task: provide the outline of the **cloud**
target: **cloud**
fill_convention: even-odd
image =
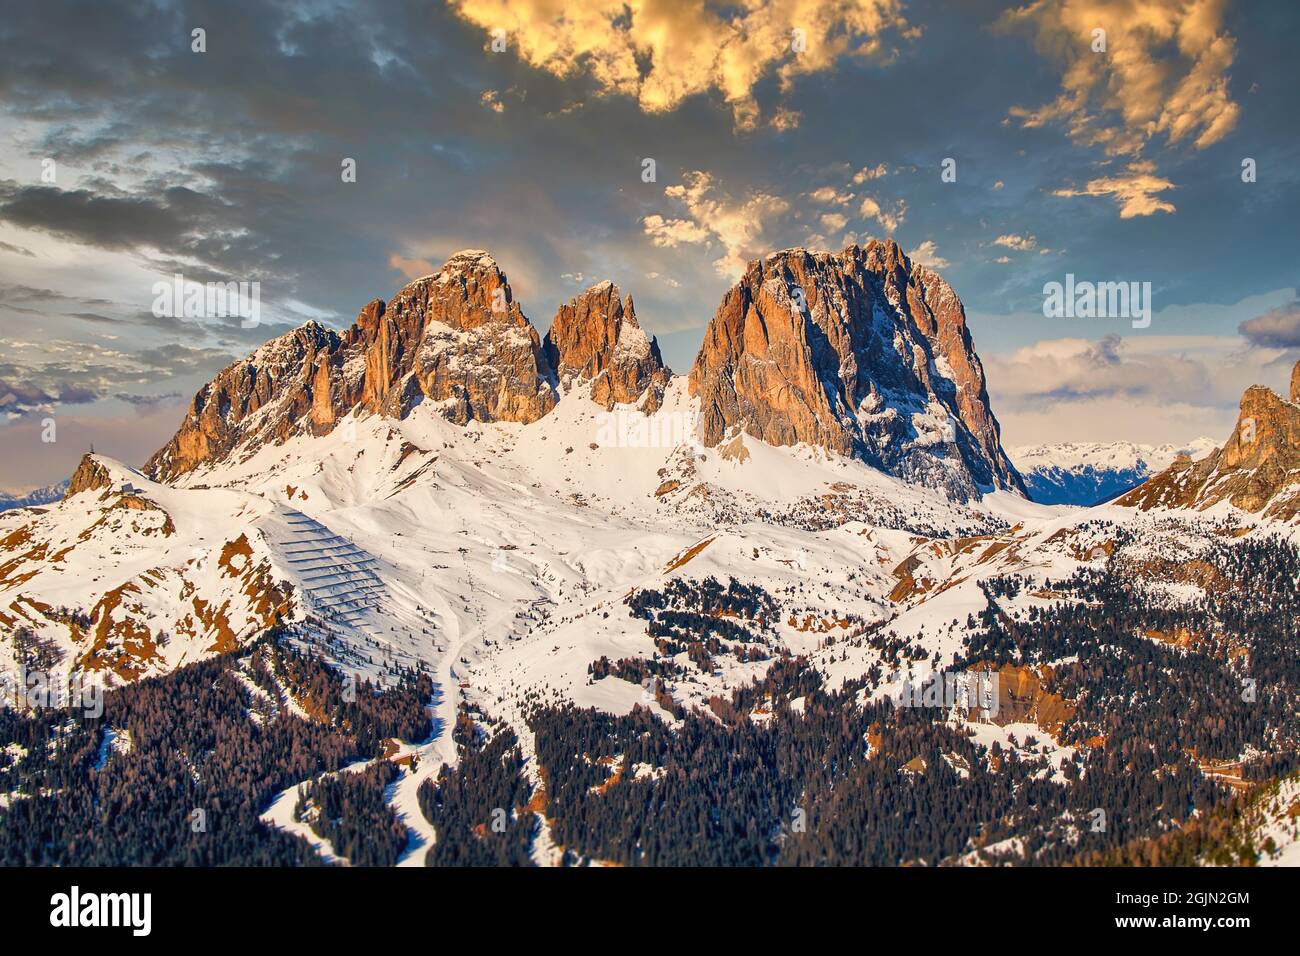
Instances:
[[[43,411],[51,409],[57,404],[84,404],[94,401],[97,396],[92,390],[73,383],[65,383],[57,388],[57,394],[52,394],[39,386],[28,382],[8,381],[0,377],[0,413],[12,416],[34,411]]]
[[[176,404],[184,400],[182,393],[174,392],[152,395],[148,395],[119,392],[114,394],[113,398],[140,409],[151,410],[161,405],[169,405]]]
[[[684,243],[703,243],[710,239],[712,232],[704,226],[689,220],[681,219],[668,219],[656,213],[644,218],[643,223],[646,234],[651,236],[652,240],[656,246],[672,248]]]
[[[91,312],[77,312],[75,313],[66,313],[69,317],[97,324],[122,324],[122,320]]]
[[[1132,352],[1128,341],[1116,335],[1110,335],[1098,340],[1068,338],[1044,340],[1017,350],[1007,357],[991,357],[984,363],[990,368],[989,381],[1000,381],[999,393],[1012,402],[1048,402],[1100,396],[1178,399],[1209,394],[1212,376],[1203,361],[1178,355]]]
[[[854,184],[859,185],[872,180],[884,177],[888,172],[886,165],[882,163],[874,167],[864,167],[854,174],[852,181]]]
[[[949,261],[938,254],[936,243],[932,240],[926,240],[907,253],[908,258],[916,265],[921,265],[936,269],[944,269],[950,265]]]
[[[175,248],[194,238],[211,224],[213,207],[209,199],[185,187],[174,187],[159,197],[121,197],[100,195],[86,189],[64,190],[50,186],[23,186],[11,181],[0,181],[0,219],[16,226],[48,232],[53,235],[105,249],[129,250],[141,246],[163,249]]]
[[[388,262],[390,267],[409,280],[413,280],[437,273],[439,268],[430,260],[425,258],[408,258],[395,253],[390,255]]]
[[[554,0],[453,0],[452,10],[485,31],[484,46],[491,50],[494,31],[503,30],[507,49],[527,63],[562,78],[586,77],[601,94],[634,97],[643,111],[656,114],[672,110],[690,96],[717,90],[731,108],[737,128],[756,127],[760,111],[753,92],[759,81],[774,74],[786,90],[797,76],[829,70],[842,56],[871,56],[884,50],[881,37],[888,30],[906,31],[899,0],[753,0],[732,6],[711,0],[687,4],[662,3],[657,0],[587,0],[581,4]],[[773,116],[780,128],[789,128],[795,120],[781,108]]]
[[[55,290],[14,283],[0,283],[0,300],[10,303],[17,301],[32,303],[49,304],[68,302],[79,302],[88,305],[111,305],[111,301],[101,298],[90,298],[62,293]]]
[[[1059,95],[1039,108],[1014,107],[1010,114],[1029,128],[1060,122],[1074,142],[1103,148],[1109,155],[1137,156],[1156,135],[1172,144],[1190,141],[1198,150],[1219,141],[1235,127],[1240,111],[1228,92],[1228,72],[1236,56],[1236,41],[1223,29],[1224,0],[1038,0],[1006,13],[999,24],[1005,29],[1029,29],[1041,54],[1064,64]],[[1095,30],[1104,30],[1105,51],[1094,51]]]
[[[900,199],[895,202],[889,210],[883,209],[877,200],[868,196],[863,199],[859,209],[861,217],[868,220],[875,220],[890,235],[903,224],[907,207],[905,200]]]
[[[7,356],[23,352],[21,359],[0,362],[0,412],[11,415],[47,410],[59,405],[84,404],[134,388],[176,379],[205,380],[230,363],[234,358],[222,349],[166,344],[131,353],[93,343],[54,339],[21,349],[10,341],[0,341]],[[39,349],[40,355],[28,354]]]
[[[731,278],[742,273],[748,262],[766,251],[761,241],[766,223],[789,210],[789,203],[772,194],[755,190],[740,201],[721,193],[710,174],[695,170],[684,175],[682,184],[665,187],[665,195],[685,206],[686,218],[669,218],[656,214],[643,218],[643,229],[656,246],[671,248],[684,244],[720,245],[725,253],[713,262],[718,274]]]
[[[1231,430],[1244,389],[1258,382],[1285,389],[1290,368],[1273,368],[1266,353],[1241,347],[1241,340],[1233,336],[1145,336],[1125,339],[1112,334],[1099,340],[1079,338],[1046,339],[1007,353],[989,353],[982,356],[995,412],[1003,425],[1007,445],[1068,440],[1083,441],[1126,440],[1148,442],[1184,441],[1205,435],[1219,441]]]
[[[844,229],[848,221],[848,217],[840,213],[826,213],[820,217],[819,221],[820,227],[828,232],[837,232]]]
[[[1300,300],[1270,310],[1254,318],[1244,321],[1239,325],[1238,330],[1252,345],[1268,348],[1300,348]]]
[[[1083,189],[1063,188],[1054,191],[1054,195],[1068,197],[1078,196],[1111,197],[1120,207],[1120,219],[1152,215],[1158,212],[1173,213],[1177,209],[1172,203],[1159,198],[1158,194],[1176,188],[1172,182],[1156,174],[1154,164],[1146,161],[1129,163],[1124,172],[1113,176],[1098,177],[1089,181]]]
[[[995,245],[1003,246],[1018,251],[1030,251],[1037,247],[1037,239],[1032,235],[1005,234],[998,237],[994,240]]]
[[[820,188],[808,194],[809,198],[820,204],[827,205],[846,205],[854,199],[854,194],[846,190],[841,190],[829,185]]]

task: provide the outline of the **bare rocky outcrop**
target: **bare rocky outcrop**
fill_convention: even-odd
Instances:
[[[386,302],[375,298],[362,309],[355,324],[341,334],[311,322],[261,346],[250,356],[228,367],[197,393],[177,434],[145,466],[145,472],[157,480],[171,480],[208,462],[226,460],[233,454],[250,455],[265,444],[282,442],[294,434],[325,434],[353,409],[399,418],[426,399],[447,419],[463,425],[471,420],[532,422],[548,412],[556,401],[553,376],[537,334],[514,299],[506,277],[487,253],[467,250],[452,257],[438,273],[411,282]]]
[[[82,458],[70,479],[64,497],[69,498],[84,491],[111,487],[112,479],[108,470],[93,454],[87,453]]]
[[[756,263],[726,296],[709,326],[689,383],[701,406],[703,440],[714,447],[742,432],[776,445],[808,444],[861,459],[892,474],[967,499],[993,488],[1024,489],[1004,451],[959,299],[936,273],[912,264],[893,241],[875,241],[834,254],[788,250]],[[407,284],[388,301],[372,299],[343,333],[311,322],[266,344],[200,389],[175,437],[144,466],[149,477],[170,481],[213,462],[241,460],[297,434],[324,435],[351,412],[403,418],[419,403],[453,422],[534,422],[554,408],[560,386],[586,381],[593,400],[605,408],[632,403],[649,413],[660,408],[670,376],[656,343],[639,327],[632,299],[610,282],[600,283],[561,306],[544,344],[516,302],[506,277],[488,253],[468,250],[452,257],[438,272]]]
[[[338,378],[345,352],[345,338],[315,322],[311,322],[263,345],[250,356],[227,367],[197,392],[176,435],[143,466],[146,474],[158,480],[168,480],[210,461],[225,459],[237,445],[258,445],[282,441],[296,433],[324,434],[332,427],[337,407],[349,407],[350,396]]]
[[[833,254],[791,249],[752,263],[740,281],[726,294],[709,327],[689,380],[692,393],[700,398],[704,444],[714,446],[738,430],[775,445],[807,444],[863,459],[900,477],[945,490],[963,500],[995,487],[1024,491],[1018,474],[1001,447],[999,427],[989,407],[983,371],[966,326],[963,306],[951,288],[932,270],[912,265],[894,241],[874,241]]]
[[[1118,500],[1119,504],[1147,510],[1158,507],[1204,509],[1224,500],[1241,509],[1288,521],[1300,513],[1300,362],[1292,371],[1289,402],[1265,386],[1250,386],[1242,397],[1237,425],[1223,446],[1197,462],[1183,455],[1165,470]]]
[[[622,300],[618,286],[606,281],[588,289],[560,307],[544,342],[545,353],[563,386],[579,380],[591,383],[591,399],[609,410],[616,404],[638,404],[648,414],[661,407],[664,389],[672,373],[665,367],[656,339],[648,337],[637,321],[631,294]]]
[[[399,291],[387,305],[371,303],[357,324],[363,330],[373,322],[373,331],[368,333],[362,405],[389,417],[404,417],[413,405],[425,398],[438,405],[443,416],[462,425],[472,420],[531,423],[546,414],[556,403],[551,371],[541,347],[539,336],[522,312],[496,262],[486,252],[470,251],[454,255],[438,274],[416,280]]]

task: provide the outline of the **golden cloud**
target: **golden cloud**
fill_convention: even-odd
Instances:
[[[1010,113],[1028,127],[1062,122],[1073,140],[1088,145],[1099,145],[1112,156],[1137,156],[1154,137],[1162,134],[1169,144],[1189,141],[1199,149],[1222,139],[1235,127],[1240,109],[1228,94],[1228,71],[1235,57],[1236,41],[1222,29],[1225,0],[1039,0],[1005,14],[1000,24],[1006,29],[1027,28],[1034,33],[1039,51],[1065,65],[1059,96],[1036,110],[1017,106]],[[1104,32],[1104,50],[1095,49],[1099,30]]]
[[[915,36],[899,13],[900,0],[739,0],[735,2],[646,0],[453,0],[452,8],[465,20],[486,30],[488,49],[495,38],[527,63],[561,77],[588,75],[603,93],[634,96],[644,111],[654,113],[672,110],[687,97],[717,89],[724,96],[739,127],[750,128],[758,124],[759,109],[751,91],[761,78],[774,73],[785,90],[796,76],[827,70],[843,55],[867,56],[881,52],[881,34],[893,27],[908,37]],[[797,114],[781,109],[771,119],[779,128],[788,129],[797,123]]]
[[[1065,188],[1057,190],[1053,194],[1060,196],[1110,196],[1120,205],[1120,218],[1124,219],[1151,215],[1158,212],[1172,213],[1177,210],[1173,204],[1160,198],[1157,194],[1175,188],[1172,182],[1156,174],[1154,164],[1150,162],[1135,162],[1129,164],[1123,173],[1111,176],[1100,177],[1089,181],[1083,189]]]
[[[703,171],[692,171],[683,176],[683,184],[665,187],[665,195],[685,206],[686,218],[669,218],[656,214],[643,218],[643,229],[656,246],[671,248],[683,244],[720,245],[725,253],[713,263],[718,274],[731,277],[741,274],[749,260],[758,257],[764,249],[760,241],[766,222],[788,211],[790,205],[779,197],[761,192],[752,193],[743,200],[735,200],[719,192],[712,177]]]
[[[859,211],[860,216],[867,220],[875,220],[887,233],[892,235],[904,222],[907,206],[906,201],[901,199],[896,201],[890,209],[883,208],[875,198],[868,196],[863,198]]]
[[[1037,238],[1031,235],[1004,234],[997,237],[993,242],[997,245],[1002,246],[1019,251],[1030,251],[1037,247]]]
[[[906,254],[914,265],[924,266],[935,269],[944,269],[950,265],[949,261],[938,253],[937,244],[932,240],[925,240]]]

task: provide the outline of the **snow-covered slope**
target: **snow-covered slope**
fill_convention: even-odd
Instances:
[[[440,393],[460,394],[436,372],[399,407],[349,400],[365,381],[388,382],[381,369],[341,360],[341,340],[310,333],[313,373],[264,351],[204,393],[244,402],[243,418],[223,417],[222,403],[197,401],[155,478],[101,456],[86,456],[62,502],[0,514],[0,623],[13,638],[0,646],[0,678],[37,666],[58,682],[77,674],[110,684],[166,672],[277,630],[351,673],[384,681],[414,666],[435,680],[435,734],[413,748],[421,765],[388,796],[424,846],[432,837],[418,810],[417,786],[458,754],[449,732],[463,706],[505,721],[517,736],[536,784],[536,749],[526,716],[539,701],[570,702],[622,715],[640,704],[670,724],[725,701],[788,657],[803,657],[833,691],[849,686],[859,701],[893,696],[961,657],[981,615],[1020,621],[1074,599],[1057,585],[1081,571],[1121,567],[1125,578],[1179,603],[1201,600],[1209,587],[1201,557],[1209,548],[1279,534],[1298,540],[1297,522],[1215,501],[1204,509],[1111,503],[1085,508],[1026,500],[1011,485],[965,501],[815,444],[770,444],[738,427],[707,437],[698,393],[657,365],[621,368],[582,354],[560,335],[552,349],[568,370],[545,413],[507,417],[449,416]],[[1153,469],[1179,450],[1110,445],[1031,449],[1018,464],[1079,475]],[[1049,721],[1032,703],[1047,693],[1031,669],[1006,665],[1031,704],[1016,723]],[[667,639],[646,607],[665,608],[694,622]],[[348,395],[326,408],[302,398],[303,382],[322,380],[316,395]],[[984,742],[1015,748],[1008,726],[981,727]],[[288,789],[268,812],[277,825],[292,826]],[[371,356],[386,355],[394,330],[366,339]],[[496,408],[489,376],[477,376],[474,395]],[[719,591],[737,596],[732,604],[709,603]]]
[[[0,664],[11,673],[21,665],[20,652],[35,656],[56,681],[76,672],[110,683],[166,672],[211,653],[233,649],[239,641],[292,615],[293,593],[275,567],[258,525],[274,511],[264,498],[230,490],[185,491],[151,482],[134,470],[102,456],[88,456],[82,470],[96,473],[99,482],[42,509],[20,509],[0,514],[0,624],[17,637],[0,648]]]
[[[275,620],[290,624],[348,667],[379,677],[393,663],[432,665],[446,685],[497,695],[548,685],[581,702],[614,706],[609,682],[588,685],[587,667],[594,659],[653,655],[643,621],[630,615],[622,600],[634,589],[663,587],[670,579],[738,578],[772,594],[781,611],[770,638],[793,653],[815,654],[823,635],[804,621],[845,621],[845,631],[888,620],[901,633],[936,634],[935,650],[948,657],[961,634],[937,634],[984,602],[977,582],[992,575],[1036,569],[1050,578],[1099,558],[1078,529],[1099,515],[1121,524],[1158,519],[1111,506],[1086,512],[1034,504],[1012,494],[992,495],[971,507],[881,473],[861,462],[804,446],[778,448],[743,435],[721,448],[703,448],[691,427],[699,411],[681,378],[672,381],[653,416],[626,405],[608,412],[589,400],[582,383],[566,393],[551,414],[534,423],[453,423],[419,405],[404,419],[351,415],[326,436],[299,435],[235,463],[202,466],[164,486],[108,459],[96,459],[110,473],[107,487],[84,490],[34,516],[15,511],[0,518],[0,613],[58,644],[64,669],[82,668],[126,678],[158,672],[256,636]],[[728,664],[714,676],[699,675],[682,691],[693,700],[749,680],[767,665]],[[835,672],[858,677],[873,662],[867,653],[833,662]]]
[[[835,689],[878,668],[885,676],[869,696],[894,696],[960,654],[969,619],[988,608],[984,584],[1007,575],[1021,575],[1028,584],[1000,604],[1017,618],[1060,601],[1050,583],[1119,560],[1170,592],[1194,598],[1198,584],[1160,570],[1179,567],[1230,530],[1242,537],[1291,530],[1222,505],[1211,512],[1046,506],[1003,492],[968,506],[819,448],[770,446],[748,436],[706,449],[690,427],[699,412],[682,379],[674,379],[652,416],[626,405],[605,412],[578,383],[539,421],[456,424],[419,404],[403,419],[351,414],[324,436],[297,435],[238,462],[202,466],[165,485],[99,457],[78,471],[80,491],[46,509],[0,514],[0,612],[7,627],[28,629],[27,647],[49,653],[57,676],[79,671],[110,683],[161,672],[255,638],[277,622],[348,672],[386,680],[397,665],[427,667],[437,683],[435,737],[414,747],[421,770],[405,777],[390,799],[426,846],[415,794],[421,782],[458,757],[448,732],[463,704],[504,719],[518,736],[532,775],[535,744],[524,716],[539,698],[621,713],[643,705],[668,723],[762,677],[782,654],[803,655]],[[769,610],[740,621],[756,637],[755,656],[715,650],[704,669],[690,651],[659,644],[629,601],[642,593],[696,595],[711,579],[755,589]],[[657,659],[666,672],[657,686],[627,678],[630,667]],[[0,651],[0,669],[12,675],[19,663],[10,641]],[[985,728],[1006,747],[1016,726]]]
[[[1107,501],[1140,484],[1152,475],[1166,468],[1182,453],[1199,460],[1217,446],[1210,438],[1199,438],[1183,445],[1168,444],[1152,445],[1123,442],[1078,443],[1072,442],[1041,444],[1010,449],[1009,453],[1021,475],[1032,500],[1047,504],[1065,504],[1088,506]]]

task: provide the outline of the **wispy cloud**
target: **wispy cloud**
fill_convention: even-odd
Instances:
[[[1081,196],[1110,197],[1120,206],[1120,219],[1126,219],[1152,215],[1159,212],[1172,213],[1177,210],[1173,203],[1161,198],[1159,194],[1176,188],[1171,181],[1155,173],[1155,163],[1140,161],[1129,164],[1120,174],[1098,177],[1088,181],[1083,188],[1064,187],[1054,191],[1054,195],[1066,197]]]
[[[669,218],[656,214],[643,218],[643,229],[655,245],[669,248],[684,244],[702,244],[721,247],[724,254],[713,261],[718,274],[733,276],[741,274],[749,261],[766,251],[761,241],[766,221],[789,210],[789,202],[775,195],[759,191],[753,192],[740,199],[733,198],[719,190],[713,178],[706,172],[694,171],[684,175],[682,183],[665,188],[664,194],[684,207],[686,215],[680,218]]]

